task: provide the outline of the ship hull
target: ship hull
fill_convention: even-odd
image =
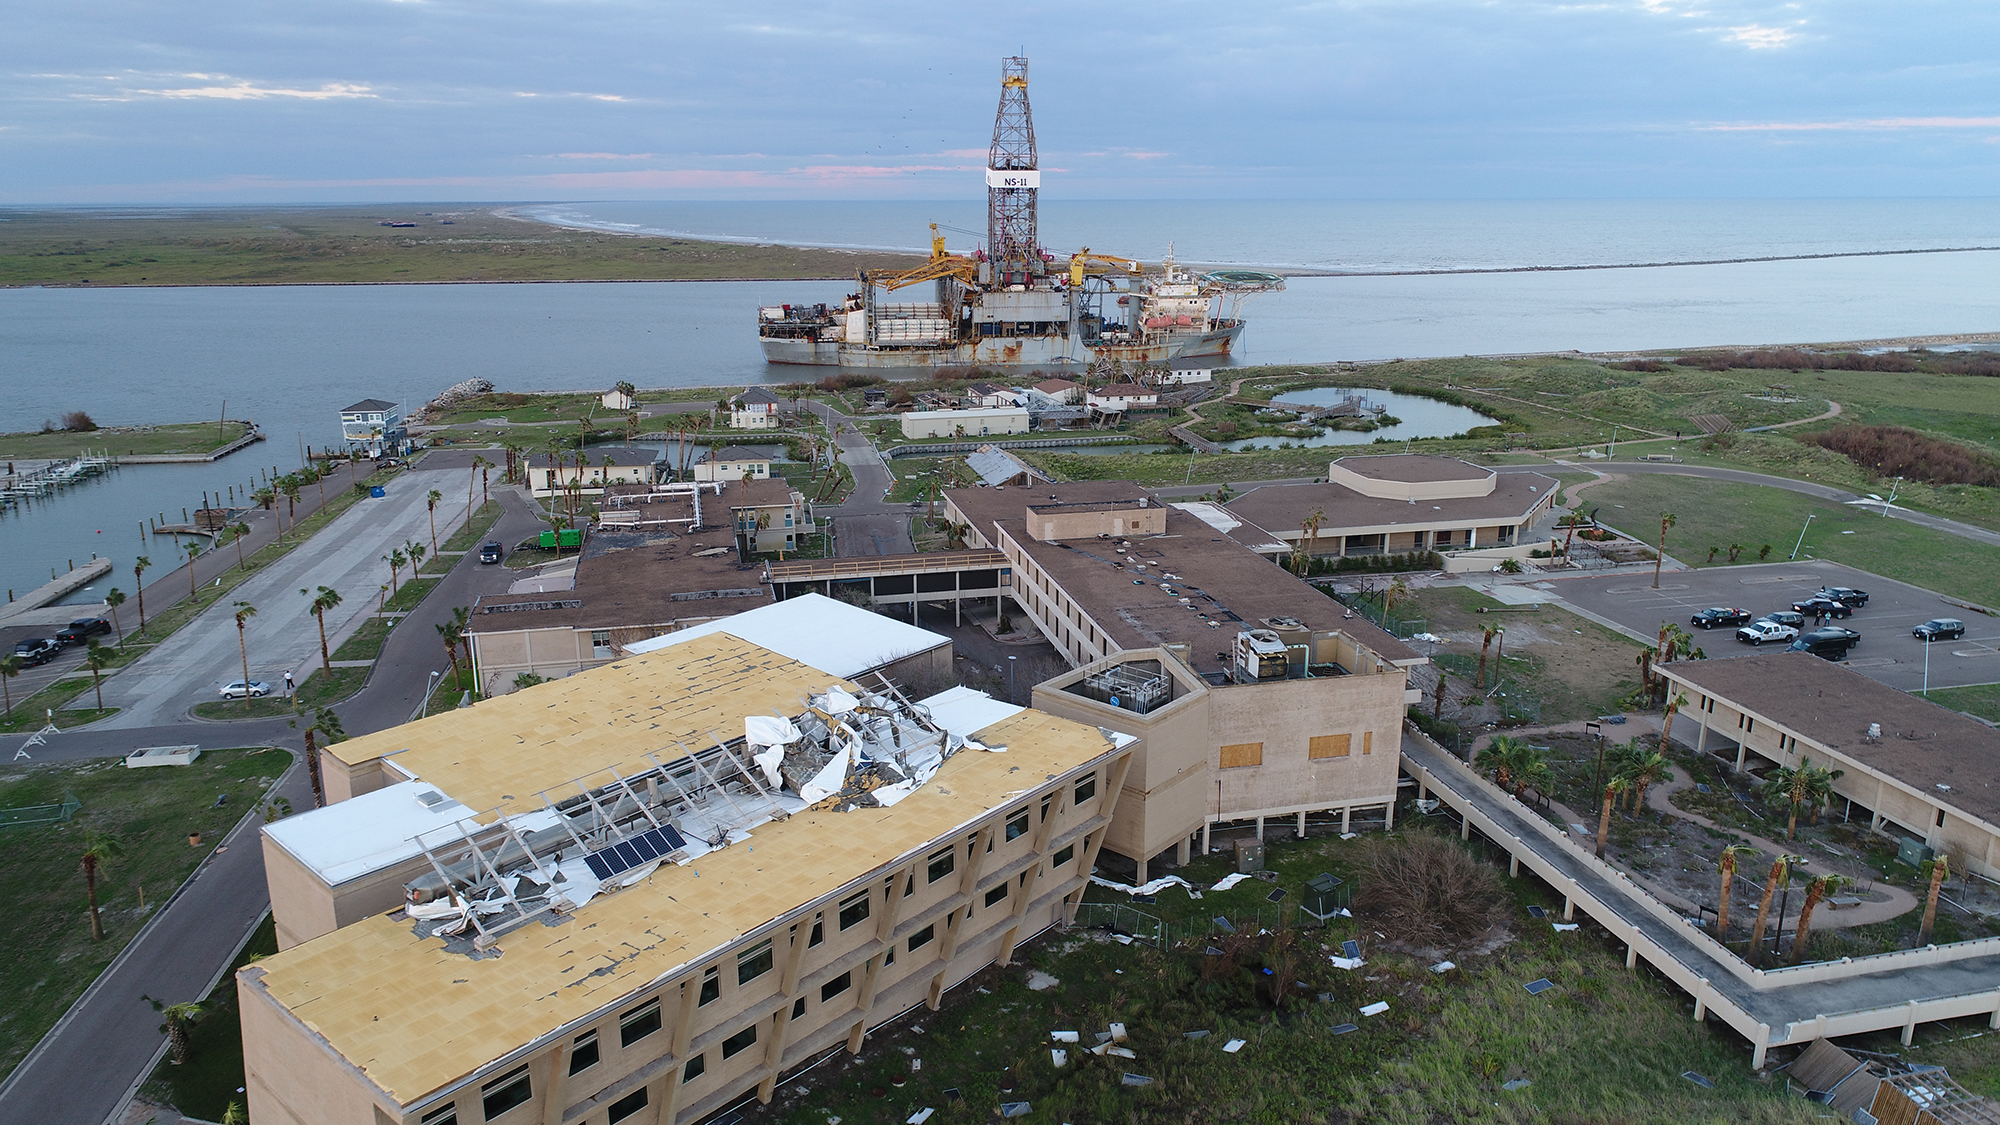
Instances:
[[[760,339],[767,362],[774,364],[858,368],[930,368],[960,366],[1036,366],[1081,364],[1093,359],[1115,359],[1127,363],[1162,363],[1178,359],[1228,356],[1244,327],[1239,323],[1200,333],[1172,334],[1143,344],[1086,346],[1061,337],[996,337],[942,347],[875,347],[831,341],[768,337]]]

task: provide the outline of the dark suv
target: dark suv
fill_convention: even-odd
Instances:
[[[85,643],[90,637],[102,634],[108,634],[113,631],[111,623],[101,617],[72,621],[55,635],[59,644],[68,645]]]
[[[1800,614],[1838,619],[1842,619],[1852,616],[1853,608],[1848,604],[1822,593],[1805,598],[1793,603],[1794,610]]]
[[[1912,635],[1927,642],[1945,639],[1955,640],[1963,637],[1966,630],[1963,620],[1942,618],[1927,621],[1913,628]]]
[[[20,659],[24,665],[33,666],[44,664],[53,659],[60,653],[62,646],[51,638],[41,637],[22,640],[16,644],[13,655]]]
[[[1745,624],[1752,620],[1752,614],[1747,610],[1738,608],[1712,607],[1694,613],[1690,619],[1690,624],[1704,629]]]
[[[1788,647],[1789,651],[1806,652],[1830,661],[1842,661],[1859,638],[1855,631],[1832,627],[1803,634]]]
[[[1837,601],[1852,608],[1864,607],[1868,604],[1869,596],[1867,592],[1858,589],[1843,587],[1827,587],[1819,591],[1820,595]]]
[[[478,556],[480,564],[492,564],[502,562],[503,548],[502,543],[495,541],[490,541],[485,543],[480,547]]]

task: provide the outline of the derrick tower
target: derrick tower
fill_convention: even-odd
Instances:
[[[1039,182],[1036,147],[1028,95],[1028,60],[1022,56],[1003,59],[1001,93],[988,160],[988,251],[993,285],[1023,284],[1046,271],[1037,233],[1037,201]]]

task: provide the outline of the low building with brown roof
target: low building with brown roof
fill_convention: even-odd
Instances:
[[[731,481],[742,480],[746,474],[756,479],[768,479],[771,474],[772,456],[744,446],[728,446],[710,450],[702,455],[693,466],[693,479],[697,481]]]
[[[1316,556],[1374,555],[1522,546],[1525,532],[1549,513],[1559,486],[1554,479],[1533,473],[1501,473],[1454,458],[1415,454],[1350,456],[1330,462],[1327,483],[1259,486],[1226,503],[1229,513],[1292,550],[1303,547]],[[1309,531],[1306,523],[1319,512],[1320,526]]]

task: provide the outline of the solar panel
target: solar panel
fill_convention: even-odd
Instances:
[[[649,831],[585,857],[586,865],[598,879],[605,880],[654,860],[663,858],[686,847],[686,841],[670,824]]]

